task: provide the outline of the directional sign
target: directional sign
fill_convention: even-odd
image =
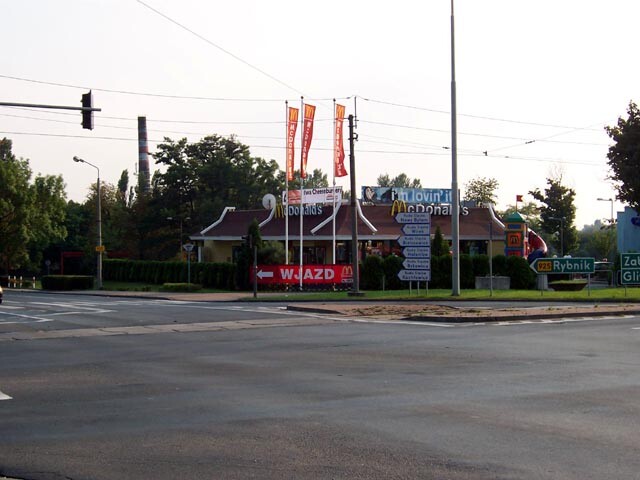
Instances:
[[[404,212],[396,214],[395,219],[397,223],[408,224],[417,223],[419,224],[430,223],[430,214],[427,212]]]
[[[577,257],[573,258],[553,258],[549,259],[545,258],[538,258],[530,265],[531,269],[538,274],[593,274],[595,271],[595,259],[592,257]]]
[[[421,247],[417,247],[409,246],[402,249],[402,255],[406,258],[423,258],[430,257],[430,246]]]
[[[399,279],[403,281],[430,281],[431,275],[430,270],[400,270],[398,274]]]
[[[403,262],[403,268],[411,270],[430,270],[430,258],[406,258]]]
[[[621,285],[627,285],[640,284],[640,253],[620,253],[621,263]]]
[[[404,224],[401,229],[404,235],[421,235],[426,236],[430,235],[430,224],[426,223],[419,224]]]
[[[430,246],[430,236],[401,236],[397,240],[401,247],[405,247],[410,246],[423,247]]]

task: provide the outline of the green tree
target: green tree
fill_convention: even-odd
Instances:
[[[304,188],[321,188],[329,186],[327,175],[319,169],[315,169],[310,173],[308,172],[307,176],[304,180]],[[299,170],[294,170],[294,180],[289,183],[289,190],[300,189]],[[282,190],[284,190],[284,186],[285,172],[280,172],[278,178],[282,183]],[[274,194],[277,192],[269,192]]]
[[[463,199],[465,201],[471,201],[477,204],[488,203],[494,204],[497,202],[496,193],[496,189],[498,188],[499,184],[498,180],[494,178],[476,177],[465,184],[465,195]]]
[[[516,209],[516,205],[507,205],[507,208],[503,212],[499,212],[499,216],[503,218],[517,211],[527,222],[530,228],[536,232],[542,232],[541,226],[542,224],[540,214],[540,207],[534,202],[526,202],[521,204],[519,204]]]
[[[569,254],[578,248],[578,237],[576,228],[574,224],[576,209],[574,204],[575,196],[574,190],[562,184],[562,174],[554,178],[547,178],[547,187],[543,193],[538,189],[529,192],[535,199],[543,204],[540,208],[540,212],[542,232],[546,233],[548,238],[552,238],[551,244],[555,249],[558,254],[562,253]]]
[[[402,173],[392,179],[388,174],[383,174],[377,177],[377,185],[381,187],[391,187],[414,188],[422,188],[421,181],[415,177],[412,181],[405,173]]]
[[[450,250],[448,242],[444,238],[441,231],[440,226],[436,226],[435,232],[431,242],[431,252],[432,256],[437,256],[448,255]]]
[[[585,225],[583,229],[578,232],[580,245],[579,256],[595,257],[598,261],[606,259],[611,260],[616,257],[617,234],[615,229],[609,228],[598,220],[592,225]]]
[[[609,165],[612,173],[609,178],[614,181],[618,199],[630,205],[635,211],[640,211],[640,177],[638,173],[640,169],[640,111],[634,102],[630,102],[627,111],[628,119],[618,118],[617,125],[604,127],[607,133],[614,143],[609,149],[607,156]]]
[[[23,267],[35,269],[43,251],[49,244],[63,239],[67,234],[63,224],[65,216],[64,184],[61,176],[39,176],[31,183],[31,171],[28,160],[16,158],[12,151],[12,142],[5,138],[0,141],[0,268],[6,271]]]

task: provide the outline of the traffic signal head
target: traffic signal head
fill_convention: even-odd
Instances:
[[[87,129],[93,130],[93,110],[82,110],[82,128]],[[87,93],[82,95],[82,100],[81,98],[83,108],[93,108],[92,103],[92,92],[90,91]]]

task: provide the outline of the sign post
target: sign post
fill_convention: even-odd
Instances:
[[[560,258],[539,258],[534,260],[529,267],[537,274],[588,274],[588,290],[590,296],[590,280],[591,276],[595,271],[595,258],[591,257],[564,257]]]
[[[190,284],[190,265],[191,253],[194,247],[195,246],[191,243],[187,243],[183,245],[183,249],[187,252],[188,274],[188,284]]]
[[[430,261],[431,257],[430,242],[430,214],[426,212],[403,212],[397,214],[395,218],[396,222],[403,224],[402,229],[403,235],[397,239],[399,245],[403,247],[403,255],[405,259],[403,262],[403,269],[398,272],[398,278],[403,281],[409,281],[411,290],[411,282],[415,281],[418,282],[418,293],[419,291],[419,282],[423,281],[427,283],[427,292],[428,290],[428,283],[431,278],[431,268]]]

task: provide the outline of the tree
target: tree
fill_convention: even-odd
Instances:
[[[499,212],[499,216],[503,218],[517,211],[525,220],[531,229],[538,233],[542,231],[541,225],[542,225],[540,214],[540,207],[534,202],[526,202],[517,206],[515,205],[507,205],[507,208],[503,212]]]
[[[440,227],[436,226],[435,232],[431,242],[431,255],[436,256],[448,255],[450,250],[448,242],[444,238],[441,231]]]
[[[476,177],[465,184],[465,192],[464,201],[471,201],[477,204],[488,203],[495,204],[497,200],[496,197],[496,189],[498,188],[499,184],[498,180],[494,178]]]
[[[321,188],[329,186],[327,175],[319,169],[314,169],[312,173],[307,173],[307,178],[304,179],[304,188]],[[289,183],[289,190],[300,189],[299,170],[294,170],[294,180]],[[282,191],[284,188],[285,172],[280,172],[278,178],[282,183]],[[270,193],[276,193],[275,191]]]
[[[391,187],[414,188],[422,188],[421,181],[415,177],[412,181],[405,173],[402,173],[397,176],[391,179],[388,174],[381,175],[377,178],[377,182],[378,186],[383,187]]]
[[[67,235],[63,224],[65,216],[65,200],[64,183],[61,176],[37,176],[31,184],[31,172],[28,160],[16,158],[12,151],[12,142],[5,138],[0,141],[0,268],[6,271],[23,267],[35,269],[43,250],[51,243],[61,240]]]
[[[580,249],[578,253],[580,256],[593,257],[600,261],[606,259],[613,260],[616,256],[617,233],[615,229],[608,228],[599,219],[592,225],[585,225],[583,229],[579,231],[578,236],[579,234]]]
[[[543,193],[538,189],[529,192],[535,199],[544,204],[540,208],[541,225],[542,229],[548,236],[553,238],[551,243],[558,253],[569,254],[578,247],[577,229],[574,225],[576,208],[574,204],[575,194],[574,190],[563,185],[562,182],[562,174],[554,178],[547,178],[547,187]],[[556,231],[559,235],[553,235]]]
[[[640,211],[640,177],[638,173],[640,169],[640,111],[634,102],[630,102],[627,110],[628,118],[619,117],[617,125],[605,127],[606,132],[615,143],[609,149],[607,156],[612,172],[609,178],[614,181],[618,199],[629,204],[635,211]]]

